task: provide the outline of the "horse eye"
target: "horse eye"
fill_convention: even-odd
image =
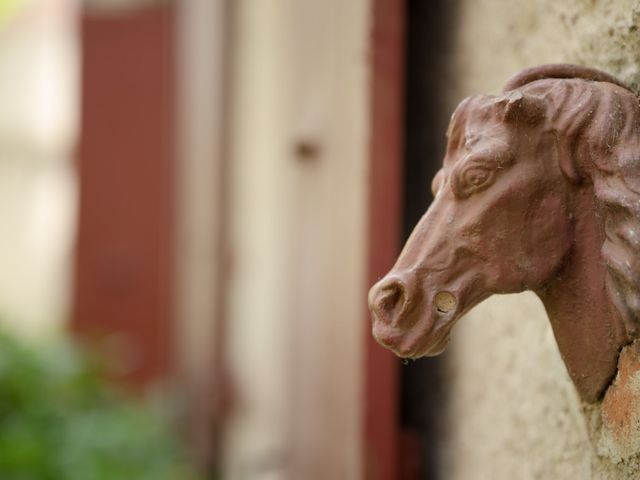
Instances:
[[[486,188],[490,183],[493,177],[494,171],[486,166],[474,165],[465,169],[457,176],[454,188],[456,195],[463,198],[480,191]]]
[[[468,168],[463,174],[464,180],[467,185],[476,187],[480,186],[487,181],[490,176],[489,170],[485,168],[476,167],[474,168]]]

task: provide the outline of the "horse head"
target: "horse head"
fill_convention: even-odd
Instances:
[[[513,78],[500,96],[476,96],[463,100],[453,114],[447,133],[448,143],[442,167],[431,183],[435,199],[415,228],[391,271],[372,288],[368,297],[373,319],[373,333],[378,342],[405,358],[437,355],[446,348],[455,322],[479,302],[493,294],[517,293],[528,289],[537,293],[544,302],[570,374],[584,399],[596,400],[613,375],[621,346],[630,341],[630,328],[625,328],[620,309],[613,308],[630,302],[620,299],[619,275],[610,273],[615,260],[603,260],[608,241],[618,245],[615,226],[608,228],[606,219],[616,216],[610,212],[611,198],[620,199],[620,193],[611,194],[611,183],[624,166],[636,161],[629,157],[629,139],[637,134],[640,116],[636,97],[618,81],[603,72],[569,65],[553,65],[527,70]],[[581,324],[588,331],[587,338],[574,340],[576,333],[567,318],[582,313],[575,305],[582,294],[588,307],[600,298],[605,305],[583,314],[591,317]],[[599,362],[600,373],[593,374],[589,362]],[[634,324],[635,318],[626,317],[626,327]]]

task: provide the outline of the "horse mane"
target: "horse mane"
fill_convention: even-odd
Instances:
[[[605,286],[610,300],[620,314],[631,340],[640,336],[640,108],[637,96],[625,84],[605,73],[591,68],[560,64],[536,67],[522,71],[508,81],[504,90],[509,91],[517,89],[524,95],[530,94],[546,100],[546,120],[542,127],[556,132],[561,152],[572,157],[572,163],[582,165],[584,181],[591,181],[594,189],[596,213],[602,223],[605,235],[601,251],[601,257],[606,266]]]
[[[534,81],[544,79],[581,79],[590,81],[605,82],[614,84],[626,89],[631,90],[627,85],[609,74],[593,68],[569,64],[548,64],[525,69],[511,77],[504,86],[503,91],[509,91],[523,86]]]

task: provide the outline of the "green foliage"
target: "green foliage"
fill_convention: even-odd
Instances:
[[[126,398],[105,385],[95,367],[73,347],[60,344],[43,348],[28,347],[4,334],[0,334],[0,480],[183,480],[195,478],[187,471],[177,444],[172,438],[164,420],[151,410]]]

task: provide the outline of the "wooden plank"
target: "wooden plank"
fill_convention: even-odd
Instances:
[[[172,11],[165,7],[152,7],[119,14],[87,16],[82,19],[82,102],[79,153],[80,203],[78,235],[75,256],[75,294],[72,327],[83,335],[98,338],[101,344],[115,349],[110,358],[119,363],[120,370],[115,374],[135,385],[142,385],[166,376],[170,368],[171,251],[172,225],[171,221],[173,153]]]
[[[400,0],[374,0],[374,21],[372,35],[372,110],[370,167],[369,258],[368,282],[370,286],[384,275],[393,263],[398,252],[401,230],[401,202],[403,149],[405,12],[404,2]],[[399,430],[398,419],[398,360],[376,343],[367,327],[366,331],[365,442],[365,465],[367,478],[384,479],[397,478]]]

